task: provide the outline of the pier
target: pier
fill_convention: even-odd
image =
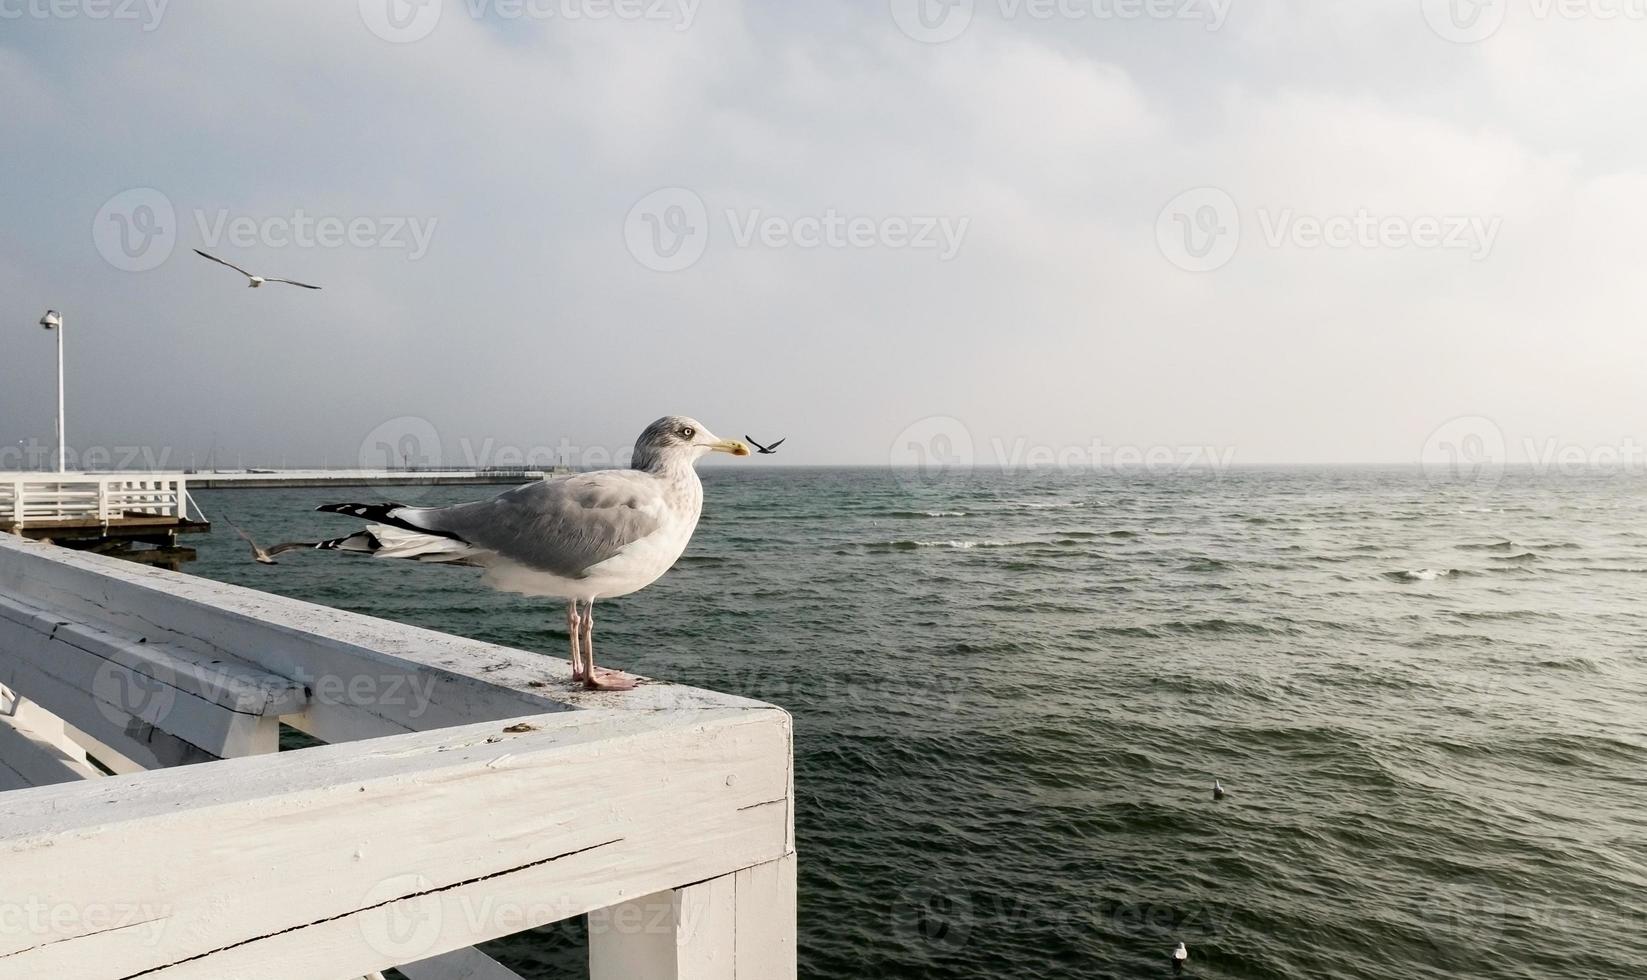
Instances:
[[[0,897],[0,980],[155,977],[170,980],[345,980],[396,969],[411,980],[519,980],[475,944],[586,914],[591,980],[784,980],[795,977],[795,871],[791,718],[780,708],[733,696],[652,681],[624,694],[586,692],[572,685],[567,661],[394,623],[9,535],[0,535],[0,842],[6,887]]]
[[[178,547],[178,535],[210,531],[210,526],[190,498],[187,479],[180,474],[148,473],[107,474],[0,472],[0,532],[57,543],[68,547],[112,553],[136,560],[173,566],[193,558],[192,549]]]

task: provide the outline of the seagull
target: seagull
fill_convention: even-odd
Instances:
[[[445,564],[483,567],[483,582],[493,588],[525,595],[566,600],[573,680],[592,690],[619,691],[634,688],[635,680],[612,671],[596,671],[592,641],[594,600],[631,594],[659,579],[682,555],[700,518],[703,490],[693,464],[713,451],[748,457],[750,450],[742,441],[720,439],[695,419],[669,415],[649,425],[635,443],[632,469],[596,471],[548,478],[508,490],[492,499],[442,507],[409,507],[398,504],[327,503],[317,510],[367,519],[372,525],[347,536],[313,544],[313,548]]]
[[[1182,973],[1186,961],[1188,957],[1187,947],[1184,942],[1179,942],[1172,953],[1173,969],[1175,975]]]
[[[768,455],[775,454],[777,449],[787,440],[783,437],[769,446],[764,446],[750,437],[746,433],[745,441],[754,446],[759,454]]]
[[[266,550],[259,546],[249,534],[225,516],[223,520],[251,547],[253,556],[256,562],[267,565],[279,564],[273,556],[289,551],[316,547],[316,542],[296,542],[280,544]]]
[[[1215,801],[1223,799],[1225,795],[1225,791],[1219,780],[1215,779],[1213,790],[1213,798]]]
[[[205,258],[228,267],[248,277],[250,288],[258,288],[267,283],[280,283],[289,284],[312,290],[319,290],[321,287],[287,279],[266,277],[255,275],[231,263],[195,248],[195,253]]]

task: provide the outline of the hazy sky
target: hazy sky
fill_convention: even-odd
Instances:
[[[0,449],[52,438],[53,338],[33,324],[49,305],[68,317],[70,444],[170,450],[169,465],[232,463],[382,462],[381,443],[436,443],[446,463],[497,462],[500,447],[623,447],[656,415],[694,414],[721,435],[788,436],[787,463],[905,463],[916,450],[1088,461],[1117,446],[1187,455],[1204,446],[1239,461],[1418,461],[1427,447],[1479,446],[1517,458],[1554,447],[1644,447],[1647,135],[1638,110],[1647,91],[1647,0],[885,0],[832,3],[719,0],[233,0],[0,0]],[[272,285],[259,290],[189,251],[198,246],[258,272],[323,284],[320,293]]]

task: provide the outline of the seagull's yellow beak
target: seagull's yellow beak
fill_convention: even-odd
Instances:
[[[715,452],[724,452],[736,456],[747,456],[751,454],[749,447],[739,440],[724,439],[712,444],[711,449]]]

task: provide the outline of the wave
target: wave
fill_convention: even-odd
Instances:
[[[1503,562],[1526,563],[1536,562],[1542,560],[1539,555],[1531,551],[1527,551],[1516,554],[1504,556],[1492,555],[1490,560]]]
[[[1469,573],[1456,569],[1444,569],[1424,568],[1426,569],[1394,571],[1383,573],[1382,577],[1392,581],[1403,582],[1426,582],[1455,577],[1460,577]]]
[[[1514,541],[1509,539],[1502,539],[1491,543],[1483,543],[1463,544],[1456,546],[1460,550],[1475,551],[1512,552],[1518,547]]]
[[[962,550],[1010,548],[1045,543],[1043,542],[1020,542],[989,540],[900,540],[888,542],[880,542],[864,545],[868,549],[874,551],[902,551],[926,548],[936,548]]]
[[[966,511],[945,511],[933,510],[931,511],[892,511],[882,512],[880,516],[902,519],[960,518],[970,516]]]

